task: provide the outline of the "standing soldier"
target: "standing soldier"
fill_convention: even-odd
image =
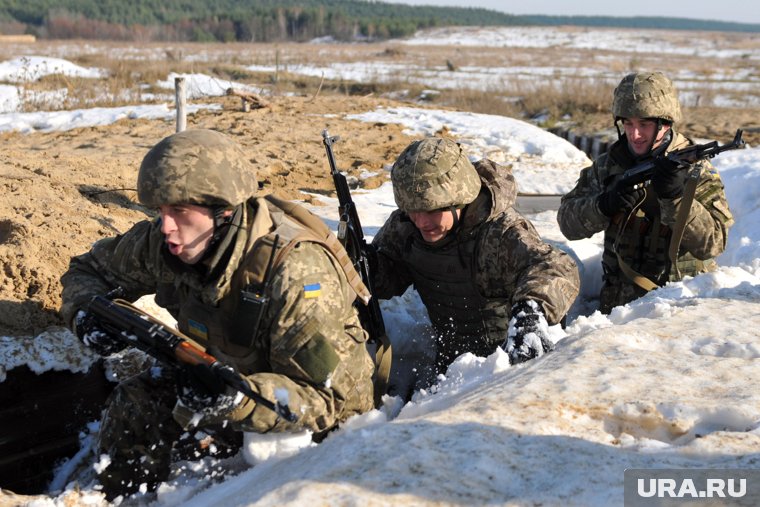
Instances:
[[[458,144],[450,140],[432,137],[411,143],[394,162],[391,173],[395,201],[399,209],[393,212],[373,240],[378,253],[374,296],[385,299],[402,294],[412,283],[419,293],[435,329],[437,341],[436,372],[442,374],[457,356],[468,351],[484,357],[503,345],[514,364],[539,356],[553,347],[548,332],[548,324],[557,324],[562,320],[580,290],[577,266],[570,256],[542,241],[532,224],[512,208],[516,197],[516,186],[510,170],[489,160],[481,160],[473,165]]]
[[[582,239],[604,230],[604,248],[602,261],[604,281],[600,296],[600,311],[608,314],[613,307],[625,304],[666,283],[714,269],[714,258],[725,250],[729,227],[734,223],[727,203],[722,182],[716,170],[705,160],[695,163],[699,178],[693,201],[684,198],[685,181],[690,169],[681,169],[662,155],[694,144],[690,140],[674,130],[674,125],[681,120],[681,110],[676,91],[669,79],[659,72],[642,72],[626,75],[614,91],[612,110],[619,140],[589,167],[582,170],[575,188],[562,198],[558,214],[560,230],[570,240]],[[646,157],[654,158],[656,168],[650,184],[642,188],[619,184],[620,175]],[[675,262],[670,259],[671,239],[682,235]],[[675,223],[682,205],[686,206],[690,205],[679,224]]]
[[[89,252],[72,259],[69,269],[63,276],[63,315],[84,343],[105,356],[125,346],[102,330],[86,309],[90,297],[121,287],[130,301],[155,292],[155,301],[173,314],[181,331],[206,347],[210,353],[243,374],[252,389],[268,400],[284,399],[298,420],[293,424],[216,380],[204,364],[183,368],[176,376],[154,369],[119,383],[109,400],[100,431],[97,450],[110,457],[110,464],[98,475],[109,499],[137,491],[144,482],[150,491],[169,476],[173,446],[193,424],[236,451],[242,439],[242,431],[266,433],[311,431],[318,438],[352,415],[373,409],[373,363],[365,344],[367,335],[360,325],[353,301],[368,294],[356,275],[342,248],[323,222],[299,206],[270,197],[257,197],[256,171],[241,148],[224,134],[208,130],[189,130],[166,137],[148,152],[140,167],[137,184],[139,202],[158,211],[158,218],[140,222],[123,235],[98,241]]]

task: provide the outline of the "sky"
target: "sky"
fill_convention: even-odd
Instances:
[[[667,2],[660,2],[653,0],[643,0],[635,2],[612,2],[604,0],[585,0],[581,2],[569,2],[565,0],[534,0],[530,2],[523,2],[496,0],[472,0],[465,5],[469,7],[481,7],[518,15],[533,14],[566,16],[604,16],[627,17],[641,16],[648,17],[676,17],[709,20],[728,21],[743,23],[760,23],[760,5],[750,2],[744,2],[732,4],[725,4],[711,0],[678,0]],[[393,3],[401,3],[413,5],[431,5],[460,7],[464,4],[459,0],[384,0]]]
[[[582,292],[569,314],[567,329],[551,328],[556,349],[536,360],[512,367],[502,350],[484,358],[462,354],[430,390],[420,391],[404,406],[399,399],[386,397],[382,408],[353,418],[319,445],[310,444],[306,434],[279,439],[248,434],[243,452],[225,461],[182,462],[175,469],[176,478],[160,485],[156,495],[143,498],[141,506],[409,505],[553,505],[596,507],[622,505],[624,470],[632,468],[755,469],[760,458],[760,396],[755,379],[760,377],[760,221],[760,147],[725,153],[712,160],[721,175],[736,220],[717,271],[666,286],[605,316],[594,310],[601,279],[602,236],[568,242],[559,232],[554,211],[527,215],[544,239],[573,256],[581,272]],[[473,160],[485,156],[513,165],[520,192],[566,193],[589,160],[567,142],[525,122],[500,116],[394,106],[351,116],[360,121],[399,123],[414,137],[432,134],[445,124]],[[0,336],[0,382],[8,370],[23,363],[39,373],[52,369],[85,370],[95,358],[72,334],[58,327],[24,341]],[[429,362],[430,325],[416,291],[380,303],[397,359],[392,379],[399,387],[410,381],[412,364]],[[32,506],[105,505],[102,496],[88,485],[69,482],[69,472],[86,458],[98,427],[96,420],[82,436],[82,451],[59,468],[48,495],[34,500]],[[389,183],[375,190],[352,193],[369,239],[395,208]],[[124,114],[104,109],[30,113],[48,130],[70,129],[65,121],[51,122],[46,115],[99,125],[118,120]],[[12,112],[0,115],[0,124],[11,130],[27,131],[29,118]],[[311,208],[335,230],[337,205]],[[172,323],[148,296],[138,304]],[[211,88],[212,78],[196,76],[193,86]],[[219,464],[230,472],[221,479],[210,470]],[[136,104],[129,117],[140,117],[145,111]]]

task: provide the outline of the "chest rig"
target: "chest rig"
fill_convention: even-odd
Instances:
[[[256,238],[249,236],[245,255],[232,275],[225,295],[214,306],[201,300],[197,292],[183,285],[177,288],[179,299],[178,326],[181,331],[208,348],[212,354],[236,367],[243,375],[255,372],[272,371],[268,361],[267,331],[270,326],[266,313],[270,298],[271,276],[293,248],[300,242],[308,241],[320,244],[335,258],[345,274],[351,288],[349,305],[357,296],[362,300],[368,300],[369,294],[339,242],[323,222],[300,206],[271,196],[257,200],[258,213],[267,213],[271,220],[270,231]]]
[[[426,308],[438,336],[438,353],[449,358],[449,363],[461,353],[470,352],[483,356],[491,353],[506,339],[508,324],[508,306],[505,300],[483,297],[475,280],[478,250],[478,233],[474,233],[464,240],[454,241],[443,247],[431,247],[413,236],[405,247],[405,261],[413,278],[414,284]]]

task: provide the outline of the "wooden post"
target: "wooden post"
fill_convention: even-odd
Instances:
[[[280,52],[279,47],[277,50],[276,48],[275,63],[275,71],[274,82],[276,85],[279,81],[279,68]]]
[[[185,77],[175,77],[175,101],[177,118],[176,119],[176,132],[183,132],[186,128],[186,106]]]

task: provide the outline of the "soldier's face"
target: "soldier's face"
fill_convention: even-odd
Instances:
[[[635,155],[640,156],[646,155],[650,149],[656,149],[662,142],[663,137],[670,128],[670,125],[663,125],[659,132],[657,129],[657,122],[649,119],[631,118],[623,119],[623,125],[629,148]]]
[[[454,217],[449,209],[438,210],[425,212],[409,212],[408,216],[420,232],[425,242],[431,243],[436,242],[444,238],[453,227],[454,223]],[[460,210],[456,209],[457,217],[460,213]]]
[[[181,205],[165,205],[158,208],[161,219],[161,231],[165,237],[165,241],[171,254],[176,256],[183,262],[187,264],[195,264],[201,259],[211,240],[214,229],[213,211],[209,208],[195,205],[185,204]]]

